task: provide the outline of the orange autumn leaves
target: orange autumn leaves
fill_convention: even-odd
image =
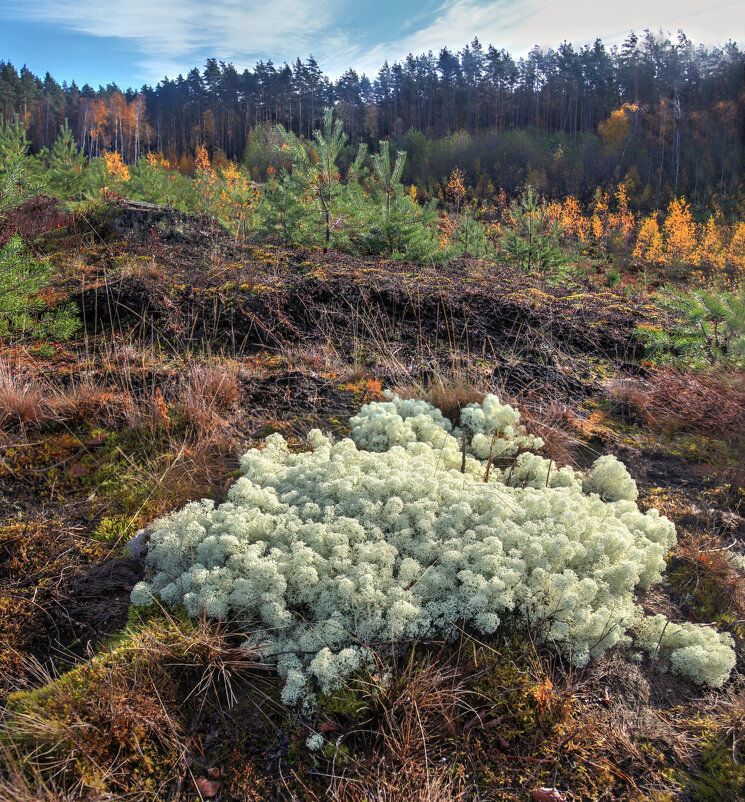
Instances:
[[[706,223],[698,224],[694,221],[688,204],[682,199],[676,199],[670,203],[661,226],[653,213],[642,220],[633,253],[634,259],[664,266],[672,269],[699,268],[699,276],[703,278],[704,271],[719,284],[739,284],[745,277],[745,222],[729,225],[717,214],[710,217]]]
[[[621,184],[617,189],[612,203],[608,192],[597,191],[589,213],[585,214],[578,200],[570,196],[562,202],[550,202],[547,207],[547,219],[552,223],[559,223],[565,238],[574,239],[582,249],[604,252],[612,238],[619,238],[624,242],[629,242],[636,228],[635,217],[629,209],[626,187]]]
[[[229,162],[217,169],[211,164],[206,149],[200,146],[197,150],[195,161],[195,182],[206,210],[212,210],[222,219],[226,221],[235,234],[236,239],[244,237],[249,229],[259,196],[259,191],[245,173],[241,172],[235,163]]]

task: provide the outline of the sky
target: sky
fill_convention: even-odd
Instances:
[[[234,63],[238,69],[251,68],[261,58],[279,64],[313,54],[322,70],[334,78],[350,67],[373,78],[385,60],[390,62],[446,46],[457,51],[477,36],[482,44],[505,48],[515,56],[525,55],[532,46],[556,47],[564,40],[580,45],[602,38],[607,44],[621,42],[631,31],[662,30],[674,36],[679,28],[694,42],[717,46],[731,39],[745,47],[745,0],[660,0],[561,0],[343,0],[93,0],[0,0],[0,60],[27,66],[42,77],[48,70],[58,81],[137,87],[188,72],[211,57]]]

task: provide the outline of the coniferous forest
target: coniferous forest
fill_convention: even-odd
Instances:
[[[251,165],[256,180],[265,178],[271,126],[278,123],[301,136],[310,137],[327,106],[335,104],[352,146],[386,139],[408,154],[403,180],[432,193],[456,165],[466,172],[466,180],[483,195],[495,187],[512,193],[528,182],[553,198],[573,194],[587,201],[597,188],[624,179],[632,190],[632,203],[643,209],[660,208],[679,195],[704,205],[715,196],[733,197],[742,191],[745,137],[745,53],[732,42],[719,49],[697,45],[680,32],[676,40],[648,30],[609,48],[600,41],[577,48],[566,42],[554,50],[535,48],[525,57],[515,59],[506,51],[474,41],[460,51],[410,55],[402,62],[383,64],[376,76],[359,75],[351,69],[334,81],[324,75],[313,57],[278,66],[268,60],[240,73],[232,64],[209,59],[203,68],[137,90],[59,83],[48,73],[42,78],[6,62],[0,63],[0,113],[8,121],[18,115],[26,126],[33,151],[51,147],[66,119],[79,148],[91,159],[106,151],[119,152],[128,163],[154,152],[190,171],[197,148]]]

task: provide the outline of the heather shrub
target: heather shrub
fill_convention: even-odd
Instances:
[[[317,690],[329,693],[368,660],[376,644],[427,637],[456,637],[465,628],[486,637],[504,625],[526,628],[567,652],[578,667],[616,644],[631,643],[627,632],[643,618],[633,594],[660,581],[666,554],[676,539],[673,525],[655,510],[641,513],[633,501],[637,488],[620,463],[604,458],[585,476],[566,467],[560,470],[534,452],[543,442],[524,431],[516,411],[488,395],[482,403],[464,408],[458,428],[427,402],[395,398],[367,405],[351,421],[351,437],[334,443],[315,429],[307,436],[307,450],[294,454],[280,435],[272,435],[241,458],[242,473],[223,504],[197,502],[152,524],[147,563],[153,573],[131,593],[134,604],[148,604],[154,596],[168,603],[184,603],[190,614],[239,619],[249,634],[247,644],[275,662],[285,682],[282,695],[287,704],[309,704]]]

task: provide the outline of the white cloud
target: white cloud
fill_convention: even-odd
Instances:
[[[524,55],[535,45],[555,48],[564,40],[579,44],[591,42],[599,37],[607,43],[620,42],[633,30],[639,33],[648,28],[654,31],[660,28],[673,34],[681,27],[692,41],[710,44],[723,43],[731,38],[737,41],[745,41],[745,0],[726,0],[708,8],[698,0],[625,0],[621,4],[594,0],[449,0],[441,6],[434,19],[415,32],[402,38],[367,49],[345,54],[351,63],[373,75],[386,59],[393,62],[411,53],[416,55],[431,50],[436,54],[445,46],[457,51],[477,37],[485,47],[488,43],[507,50],[516,56]]]
[[[321,3],[305,0],[223,0],[207,4],[197,0],[36,0],[32,3],[16,5],[5,10],[6,16],[50,23],[84,34],[123,39],[144,54],[139,67],[152,79],[162,78],[164,66],[173,75],[195,66],[195,60],[207,55],[248,67],[259,56],[280,61],[312,52],[330,49],[342,42],[340,34],[334,30],[334,18],[344,0],[325,0]]]
[[[214,0],[209,4],[202,0],[35,0],[11,3],[0,0],[0,16],[42,21],[85,34],[122,39],[141,53],[138,78],[155,82],[167,73],[171,77],[201,63],[207,55],[234,62],[238,68],[253,66],[257,58],[272,58],[276,63],[313,53],[330,75],[337,76],[350,66],[373,77],[385,60],[392,61],[431,50],[437,53],[444,45],[456,51],[477,36],[482,43],[503,47],[518,56],[526,53],[533,45],[557,47],[564,39],[580,45],[600,37],[608,43],[624,39],[630,30],[661,29],[674,33],[682,27],[693,41],[720,44],[730,38],[745,42],[745,0],[721,0],[708,8],[699,0],[624,0],[620,4],[597,0],[446,0],[428,20],[423,8],[410,0],[401,3],[400,17],[413,7],[399,27],[402,34],[385,42],[373,42],[364,31],[365,14],[375,13],[365,4],[362,11],[357,0]],[[353,21],[354,31],[341,28]]]

